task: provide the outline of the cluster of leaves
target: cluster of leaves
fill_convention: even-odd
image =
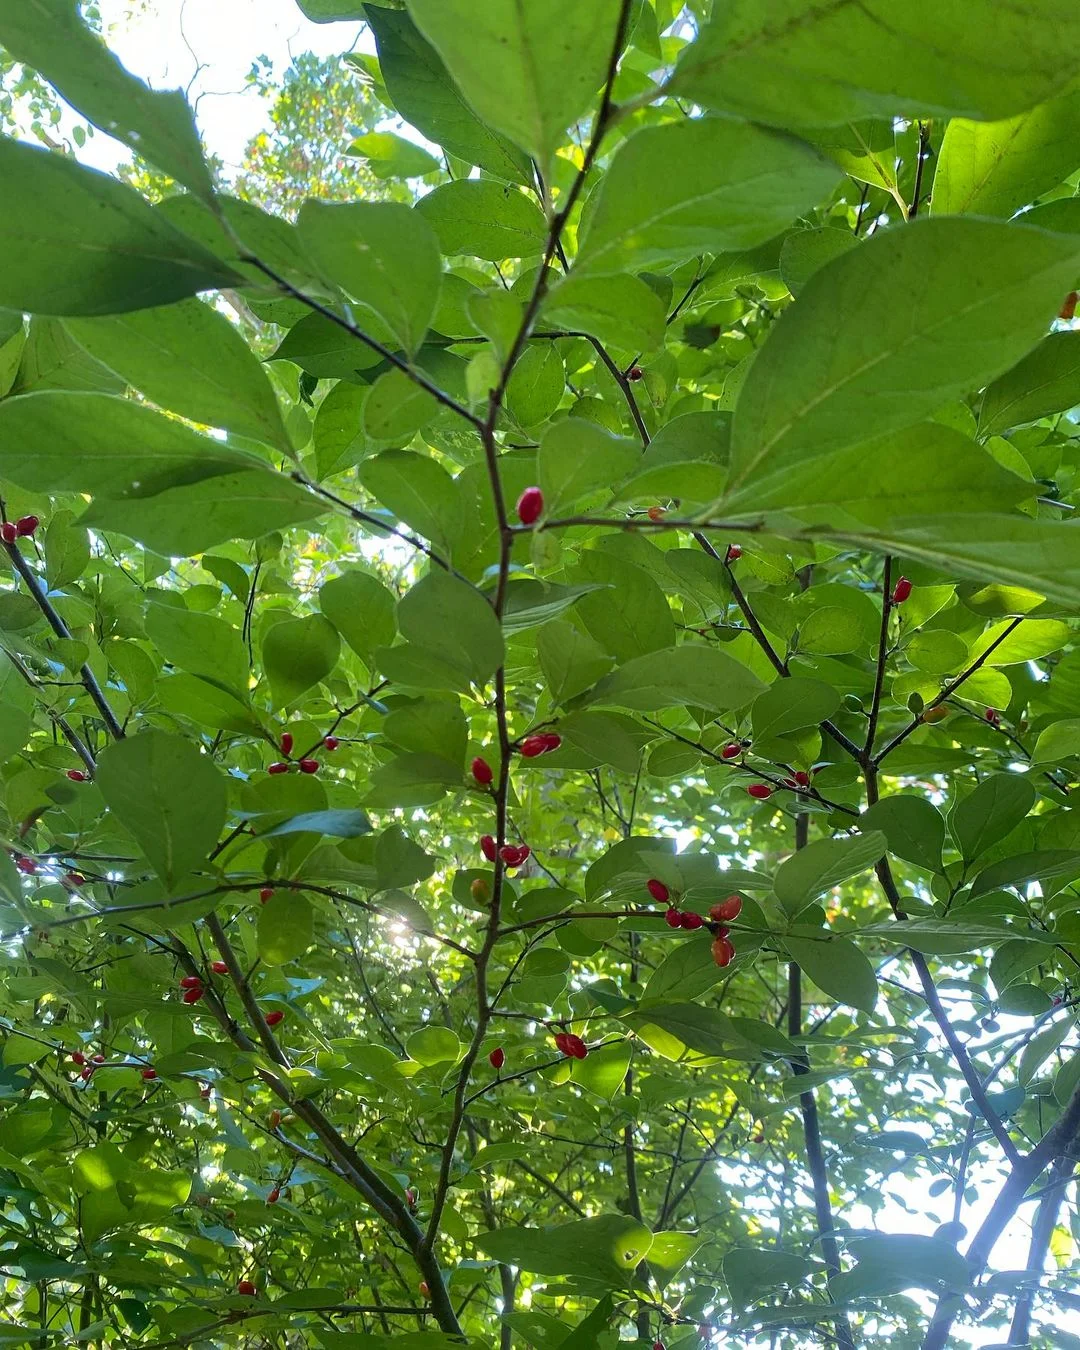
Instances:
[[[366,20],[378,55],[350,58],[381,107],[443,150],[442,160],[372,121],[356,145],[312,144],[310,164],[363,155],[384,200],[305,201],[293,221],[217,190],[183,96],[146,89],[80,23],[75,0],[0,6],[0,41],[13,58],[178,186],[159,204],[60,153],[0,139],[0,488],[9,579],[1,593],[0,1240],[6,1344],[407,1346],[690,1347],[729,1335],[750,1344],[945,1347],[957,1317],[1005,1328],[1011,1345],[1080,1344],[1052,1326],[1076,1295],[1043,1268],[1080,1238],[1068,1190],[1080,1142],[1076,974],[1080,959],[1080,764],[1077,486],[1080,334],[1069,325],[1080,275],[1080,98],[1063,57],[1080,40],[1080,10],[1056,0],[1020,12],[991,0],[675,4],[669,0],[408,0],[404,6],[301,0],[309,18]],[[664,905],[701,917],[733,894],[732,962],[713,961],[710,925],[672,927]],[[1016,1213],[1034,1214],[1028,1270],[986,1270]],[[334,127],[295,89],[295,127]]]

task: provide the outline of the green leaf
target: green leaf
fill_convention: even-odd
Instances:
[[[802,1283],[813,1267],[809,1260],[794,1253],[773,1249],[756,1249],[736,1247],[729,1250],[723,1259],[723,1273],[734,1308],[746,1309],[782,1285],[793,1288]]]
[[[179,232],[132,189],[65,156],[0,137],[0,178],[19,211],[7,211],[0,223],[0,248],[6,261],[0,283],[0,307],[58,316],[104,315],[171,303],[203,290],[240,284],[243,278],[192,239]]]
[[[92,356],[74,339],[60,320],[34,316],[31,320],[14,382],[10,391],[12,395],[55,389],[63,389],[120,394],[125,392],[125,383]]]
[[[308,200],[301,209],[297,225],[301,242],[315,261],[350,296],[361,313],[372,313],[385,324],[408,354],[416,354],[437,308],[442,269],[438,239],[421,213],[400,203],[377,202],[337,205]]]
[[[368,380],[367,373],[380,364],[385,358],[354,335],[320,313],[311,313],[293,325],[269,360],[289,360],[317,378],[359,380]],[[370,336],[379,337],[373,331]]]
[[[955,1246],[944,1238],[909,1234],[862,1233],[848,1237],[847,1244],[859,1264],[851,1271],[831,1278],[830,1287],[838,1299],[894,1294],[910,1288],[937,1289],[943,1283],[950,1289],[965,1290],[971,1281],[967,1263]]]
[[[785,944],[792,958],[819,988],[839,1002],[853,1006],[867,1013],[873,1012],[878,996],[877,980],[872,963],[851,939],[840,937],[825,937],[820,940],[786,937]]]
[[[916,221],[902,229],[882,232],[814,273],[796,304],[783,313],[749,370],[736,406],[732,447],[732,480],[736,486],[914,423],[1007,369],[1037,340],[1060,305],[1080,262],[1075,240],[1011,224],[953,218]],[[924,379],[929,366],[934,367],[934,381]]]
[[[555,345],[551,343],[535,343],[527,346],[516,363],[505,392],[505,406],[510,415],[524,428],[534,427],[547,420],[557,409],[565,390],[565,372],[562,359]]]
[[[194,483],[253,466],[259,462],[192,431],[176,419],[168,419],[137,403],[97,393],[48,391],[0,401],[0,475],[32,492],[83,492],[114,497],[149,497],[176,483]]]
[[[654,711],[676,705],[700,707],[716,713],[742,707],[760,695],[765,686],[745,665],[714,646],[685,643],[676,647],[651,653],[629,660],[599,682],[589,697],[589,703],[609,704],[641,711]]]
[[[777,468],[775,473],[764,466],[745,488],[724,498],[723,509],[726,514],[748,514],[757,519],[763,511],[790,512],[809,525],[832,526],[850,518],[865,522],[889,524],[895,520],[920,514],[1003,511],[1032,496],[1031,484],[1000,465],[986,449],[954,429],[936,422],[923,422],[874,440],[872,451],[862,444]],[[905,473],[897,473],[896,464],[904,464]]]
[[[313,912],[310,904],[304,897],[293,892],[277,891],[260,907],[258,918],[258,950],[261,960],[271,967],[284,965],[302,956],[313,943]]]
[[[409,178],[425,176],[440,169],[440,162],[425,149],[411,141],[390,132],[373,131],[359,137],[349,145],[346,153],[350,156],[365,158],[374,174],[380,178]]]
[[[213,615],[196,613],[176,604],[153,603],[147,606],[145,621],[146,633],[166,661],[180,669],[225,687],[241,701],[247,701],[250,668],[247,650],[241,632]]]
[[[1035,14],[1004,8],[994,0],[918,0],[898,11],[890,0],[871,0],[859,6],[818,4],[818,0],[783,0],[765,7],[753,0],[733,0],[717,10],[681,60],[669,90],[724,112],[777,125],[812,128],[877,116],[962,116],[981,119],[1005,118],[1046,99],[1070,83],[1072,73],[1060,55],[1080,39],[1080,17],[1068,0],[1047,0]]]
[[[503,639],[499,623],[491,606],[476,589],[439,568],[433,569],[407,593],[398,608],[398,622],[402,635],[419,649],[432,654],[462,671],[471,682],[483,684],[504,660]]]
[[[273,389],[238,329],[211,306],[194,298],[162,308],[145,309],[116,316],[67,320],[65,327],[85,350],[153,402],[191,420],[263,442],[292,455]]]
[[[358,469],[359,481],[396,517],[431,542],[436,548],[449,553],[465,527],[466,512],[464,498],[458,486],[443,467],[432,457],[405,450],[387,450],[366,460]]]
[[[410,1058],[425,1066],[429,1066],[442,1063],[455,1063],[459,1058],[462,1048],[458,1039],[452,1030],[442,1026],[428,1025],[415,1032],[408,1037],[405,1048]]]
[[[327,809],[296,815],[261,833],[260,837],[266,838],[297,833],[315,833],[331,837],[351,839],[363,836],[371,832],[372,827],[370,819],[364,811],[355,809]]]
[[[540,311],[543,321],[556,327],[582,331],[618,349],[649,353],[661,345],[665,327],[665,307],[659,296],[643,280],[628,274],[613,274],[601,276],[578,275],[574,268],[565,278],[547,291]]]
[[[595,0],[586,8],[575,0],[551,0],[541,8],[524,6],[513,0],[491,0],[479,10],[470,0],[408,0],[409,14],[442,57],[459,89],[485,123],[508,137],[535,158],[545,172],[556,149],[564,143],[564,132],[587,111],[604,80],[618,31],[620,0]]]
[[[443,253],[450,255],[460,254],[496,262],[507,259],[535,257],[543,251],[547,235],[547,227],[543,214],[533,200],[515,187],[486,179],[463,179],[442,185],[420,200],[415,209],[434,230]]]
[[[816,725],[834,715],[840,707],[841,697],[836,690],[820,681],[797,676],[777,680],[755,699],[751,712],[754,735],[758,738],[775,737]]]
[[[477,1235],[475,1240],[478,1247],[494,1259],[532,1273],[551,1276],[565,1275],[599,1281],[614,1288],[630,1287],[636,1265],[647,1256],[653,1234],[643,1225],[624,1215],[600,1215],[554,1228],[505,1228]]]
[[[567,623],[560,621],[546,624],[537,636],[537,652],[541,667],[551,698],[558,704],[564,704],[590,687],[612,667],[613,659],[593,638]]]
[[[118,140],[212,205],[213,186],[191,109],[181,91],[153,91],[129,73],[80,18],[77,0],[26,0],[15,5],[5,5],[0,16],[0,42],[16,60],[38,71],[65,100],[104,133]]]
[[[795,231],[788,235],[781,250],[780,263],[781,275],[794,296],[799,295],[812,275],[827,263],[858,246],[858,241],[849,230],[830,228]]]
[[[955,806],[949,819],[950,829],[965,860],[974,859],[998,842],[1026,817],[1035,802],[1036,792],[1030,781],[1021,775],[1010,773],[997,773],[989,776]]]
[[[933,214],[974,214],[1007,217],[1062,181],[1076,166],[1075,143],[1080,130],[1080,90],[1069,90],[1063,95],[1001,122],[978,122],[955,117],[947,125],[933,181],[932,210]]]
[[[575,612],[589,633],[603,649],[622,662],[674,645],[675,629],[668,602],[659,586],[644,569],[598,550],[591,550],[582,554],[572,580],[599,584],[601,588],[581,597]]]
[[[439,405],[436,399],[403,371],[393,368],[382,373],[373,384],[363,404],[362,427],[364,434],[373,441],[390,441],[409,442],[418,431],[439,413]]]
[[[374,575],[357,568],[352,568],[322,585],[319,594],[320,610],[333,625],[349,647],[367,663],[375,649],[391,643],[396,633],[396,598]]]
[[[190,472],[198,475],[197,481],[167,488],[154,494],[117,500],[99,496],[80,519],[81,524],[122,534],[165,556],[192,556],[233,539],[256,539],[278,530],[310,521],[325,513],[325,506],[286,476],[261,469],[207,476],[201,463],[190,465]]]
[[[571,1075],[572,1081],[603,1099],[610,1101],[624,1082],[632,1060],[632,1046],[628,1040],[602,1046],[590,1051],[586,1059],[573,1061]]]
[[[885,835],[889,852],[917,866],[933,872],[940,872],[942,868],[942,850],[945,840],[945,822],[937,808],[923,797],[908,793],[884,798],[863,812],[859,822],[861,831],[879,831]]]
[[[1013,620],[1008,620],[992,625],[981,633],[969,649],[969,660],[973,661],[985,656],[985,665],[999,667],[1023,663],[1043,657],[1058,650],[1069,641],[1070,633],[1068,625],[1059,620],[1026,618],[1009,633]]]
[[[155,871],[168,888],[202,864],[216,843],[225,822],[226,796],[224,779],[211,760],[188,741],[156,729],[110,744],[99,755],[95,780],[112,814],[134,838]]]
[[[794,853],[779,866],[775,876],[774,887],[777,897],[790,915],[796,913],[826,891],[843,882],[868,870],[884,855],[887,845],[886,835],[875,829],[856,837],[815,840]]]
[[[641,996],[641,1004],[647,1012],[647,1005],[679,997],[691,1000],[703,993],[725,977],[726,971],[718,967],[712,957],[709,943],[691,938],[677,944],[653,971]]]
[[[981,435],[994,436],[1010,429],[1071,408],[1080,403],[1080,331],[1060,331],[1047,336],[1013,367],[987,387],[981,405],[979,423]]]
[[[263,668],[270,685],[274,706],[283,707],[293,702],[314,685],[325,679],[334,669],[340,654],[340,642],[336,628],[320,613],[274,623],[267,631],[262,643]]]
[[[1040,730],[1031,758],[1032,766],[1058,762],[1080,753],[1080,718],[1059,719]]]
[[[620,147],[601,183],[574,269],[596,275],[691,258],[706,251],[715,253],[750,248],[772,237],[832,190],[838,180],[838,169],[806,144],[749,124],[707,117],[638,130]]]
[[[399,113],[428,139],[446,148],[449,152],[503,179],[525,183],[532,182],[528,157],[477,116],[450,75],[436,50],[427,42],[406,13],[393,11],[377,4],[360,6],[376,40],[381,73],[392,101]]]
[[[627,438],[616,437],[599,425],[579,418],[567,417],[548,428],[542,436],[537,459],[539,482],[544,494],[547,514],[554,515],[584,497],[610,489],[642,463],[639,445]]]
[[[390,825],[376,840],[374,857],[379,889],[386,889],[414,885],[429,878],[436,869],[436,860],[395,825]]]

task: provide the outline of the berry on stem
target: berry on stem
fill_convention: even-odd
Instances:
[[[897,581],[890,596],[891,604],[895,606],[904,603],[909,597],[913,588],[913,584],[908,578],[901,576]]]
[[[289,772],[289,763],[278,761],[270,764],[267,769],[268,774],[273,775],[277,775]]]
[[[205,989],[201,985],[197,988],[192,988],[185,990],[182,996],[182,1001],[186,1004],[191,1005],[198,1002],[204,997]]]
[[[0,538],[5,544],[12,545],[16,542],[18,535],[16,524],[13,522],[4,522],[0,527]]]
[[[631,381],[636,382],[641,380],[644,376],[644,370],[638,365],[633,365],[629,370],[626,377]]]
[[[490,901],[491,895],[490,884],[486,876],[476,876],[470,884],[470,895],[477,904],[485,905]]]
[[[276,1129],[281,1123],[282,1115],[279,1109],[274,1109],[269,1113],[268,1120],[269,1128]]]
[[[987,707],[985,714],[985,720],[992,725],[998,725],[1000,721],[1000,715],[996,709],[992,707]]]
[[[533,525],[541,515],[544,509],[544,498],[541,489],[537,486],[530,486],[523,491],[518,500],[516,509],[519,520],[524,525]]]
[[[554,1035],[554,1042],[557,1049],[564,1055],[569,1055],[568,1044],[568,1035],[564,1032],[559,1032]]]
[[[81,886],[86,884],[86,879],[84,875],[78,872],[72,871],[64,875],[64,881],[68,884],[76,887]]]
[[[96,1064],[101,1064],[105,1062],[105,1055],[99,1051],[92,1056],[92,1061]]]
[[[18,870],[27,875],[34,875],[37,871],[37,864],[33,859],[23,856],[16,859],[16,866]]]
[[[525,738],[520,744],[519,751],[524,758],[533,758],[544,754],[548,749],[546,738],[540,734]]]
[[[566,1035],[566,1052],[568,1056],[578,1059],[585,1059],[588,1053],[588,1049],[584,1041],[579,1037],[573,1034]]]
[[[151,1067],[146,1067],[141,1070],[141,1077],[147,1081],[152,1081],[158,1078],[156,1070]]]
[[[66,772],[66,777],[73,782],[85,782],[87,779],[87,775],[84,771],[77,769],[71,769]]]
[[[657,505],[648,508],[647,513],[648,518],[654,522],[659,522],[666,516],[666,512],[664,508]]]
[[[307,774],[314,774],[318,772],[320,766],[317,760],[307,758],[299,760],[299,767],[301,772]]]
[[[747,788],[747,792],[750,797],[756,800],[766,800],[772,795],[773,791],[772,787],[764,783],[752,783]]]
[[[726,967],[735,956],[735,948],[728,937],[716,937],[711,946],[713,960],[718,967]]]
[[[646,882],[646,888],[652,898],[659,903],[667,903],[670,897],[670,893],[669,889],[663,882],[653,877]]]
[[[419,1292],[424,1299],[430,1299],[431,1295],[430,1287],[425,1280],[421,1280],[418,1286]]]
[[[39,518],[33,515],[28,515],[18,519],[15,524],[17,535],[21,537],[29,537],[34,534],[39,524]]]
[[[725,558],[725,562],[729,564],[741,558],[743,550],[740,544],[732,544],[727,547]]]
[[[186,990],[195,989],[203,987],[203,981],[201,976],[195,975],[188,975],[181,978],[179,982],[179,988]]]
[[[490,835],[483,835],[480,840],[480,847],[483,855],[489,862],[494,862],[498,853],[496,840]]]
[[[281,1192],[279,1187],[275,1186],[268,1192],[266,1203],[270,1205],[276,1204],[279,1201]]]
[[[281,1023],[284,1019],[285,1013],[279,1009],[266,1014],[265,1019],[266,1023],[269,1027],[273,1027]]]
[[[73,1063],[78,1066],[83,1066],[86,1062],[86,1057],[84,1053],[80,1051],[75,1051],[71,1053],[70,1058]]]
[[[273,895],[275,890],[271,887],[263,887],[259,892],[259,899],[261,904],[266,904]]]
[[[743,747],[738,742],[729,742],[722,747],[721,756],[724,760],[731,760],[741,755],[743,751]]]
[[[680,919],[680,928],[687,930],[694,930],[703,926],[704,920],[701,915],[693,911],[686,911],[681,914]]]
[[[1071,321],[1074,317],[1078,302],[1080,299],[1080,293],[1074,290],[1069,292],[1065,298],[1058,316],[1061,320]]]
[[[237,1285],[237,1293],[244,1296],[255,1296],[257,1292],[255,1284],[251,1281],[246,1279],[241,1279]]]
[[[543,734],[542,738],[545,743],[545,752],[555,751],[561,747],[562,739],[558,733],[550,732]]]
[[[505,1065],[505,1053],[502,1047],[497,1047],[489,1053],[489,1062],[492,1068],[498,1071]]]
[[[282,754],[287,756],[291,754],[294,743],[294,738],[291,732],[285,731],[280,738],[280,750]]]
[[[672,906],[667,909],[664,916],[668,926],[674,929],[680,927],[681,919],[681,915],[679,910]]]
[[[487,760],[478,755],[472,762],[471,767],[472,776],[478,785],[485,788],[492,783],[494,776],[493,770]]]
[[[710,918],[719,922],[730,922],[738,917],[743,907],[743,900],[739,895],[734,894],[710,908],[709,914]]]
[[[329,752],[335,751],[339,746],[340,742],[337,737],[331,735],[324,737],[323,744],[324,748]]]
[[[226,962],[222,960],[216,960],[211,963],[210,969],[213,973],[221,975],[228,974],[228,966]]]
[[[95,1071],[94,1065],[87,1065],[81,1069],[80,1075],[80,1079],[85,1082],[89,1082]]]

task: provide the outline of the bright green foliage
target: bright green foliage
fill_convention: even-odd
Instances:
[[[0,39],[26,67],[30,124],[43,130],[39,78],[141,156],[118,182],[57,151],[0,140],[0,490],[7,568],[0,596],[0,1344],[16,1346],[613,1349],[620,1345],[927,1350],[977,1343],[1072,1347],[1079,1220],[1070,1177],[1080,1146],[1080,822],[1079,501],[1080,362],[1069,294],[1080,282],[1074,3],[594,0],[300,0],[308,18],[371,26],[344,62],[298,57],[230,194],[218,193],[181,95],[151,92],[115,62],[67,0],[0,0]]]

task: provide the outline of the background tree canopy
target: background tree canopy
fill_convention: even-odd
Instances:
[[[0,114],[36,140],[0,139],[0,538],[7,567],[0,595],[0,1261],[3,1346],[428,1348],[810,1347],[1078,1346],[1074,1169],[1080,1158],[1080,707],[1078,465],[1080,226],[1080,10],[1072,0],[869,0],[858,6],[807,0],[297,0],[307,18],[368,24],[378,53],[297,60],[237,181],[225,186],[180,92],[152,91],[114,60],[73,0],[0,0]],[[83,167],[56,134],[57,97],[136,156],[116,177]]]

